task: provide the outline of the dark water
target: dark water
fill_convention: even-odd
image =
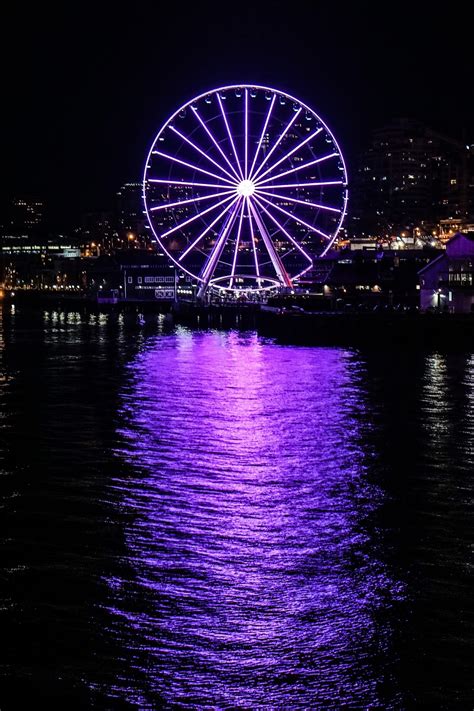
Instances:
[[[29,312],[4,310],[1,331],[0,431],[1,477],[0,709],[36,708],[33,698],[51,708],[403,709],[408,708],[472,709],[472,683],[471,550],[474,455],[474,355],[351,350],[281,346],[260,340],[254,333],[167,331],[161,318],[49,311]]]

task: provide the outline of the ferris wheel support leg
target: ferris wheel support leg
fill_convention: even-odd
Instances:
[[[209,286],[210,279],[211,279],[226,243],[228,235],[232,228],[236,219],[239,204],[239,200],[234,207],[223,227],[222,231],[213,248],[202,270],[200,275],[202,282],[197,295],[198,302],[199,301],[203,300]]]
[[[274,267],[276,273],[282,285],[292,288],[292,282],[278,254],[258,212],[249,200],[249,206],[255,221],[262,236],[265,245]]]

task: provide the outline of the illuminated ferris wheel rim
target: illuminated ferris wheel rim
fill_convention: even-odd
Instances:
[[[341,213],[336,227],[324,250],[318,256],[323,257],[333,245],[346,215],[348,198],[347,187],[348,181],[346,164],[340,147],[334,135],[324,120],[309,105],[285,91],[264,85],[245,84],[232,84],[210,89],[201,93],[181,105],[162,125],[154,137],[147,155],[143,176],[143,198],[148,222],[155,238],[160,246],[173,263],[183,272],[203,284],[207,279],[190,271],[171,254],[162,241],[163,235],[157,234],[150,215],[150,209],[147,202],[146,193],[147,183],[151,180],[147,174],[150,167],[150,162],[158,141],[163,133],[182,112],[202,100],[231,91],[240,91],[244,92],[261,91],[272,94],[274,99],[278,96],[286,99],[312,115],[319,123],[330,137],[337,152],[337,156],[342,164],[343,180],[339,182],[345,188],[342,206],[341,210],[333,210]],[[241,175],[241,180],[233,186],[239,199],[237,203],[238,208],[253,195],[257,186],[247,177],[253,177],[261,170],[258,166],[253,176],[243,175],[239,161],[236,154],[238,171]],[[275,288],[275,285],[281,284],[281,279],[261,276],[260,281],[269,282],[269,286],[252,287],[251,291],[263,291]],[[227,278],[222,276],[207,280],[208,285],[215,285],[222,290],[236,291],[234,286],[225,287],[218,284]],[[295,279],[309,270],[313,266],[312,263],[293,279]],[[230,196],[229,200],[230,206],[234,206],[235,200]],[[239,210],[235,209],[233,215],[235,219]],[[228,128],[230,140],[235,151],[230,133]],[[228,180],[229,186],[229,193],[233,190]],[[249,172],[253,172],[253,164]],[[281,188],[292,186],[276,186]],[[226,194],[222,191],[222,198]],[[176,180],[177,185],[181,184]],[[257,152],[254,157],[256,160]]]

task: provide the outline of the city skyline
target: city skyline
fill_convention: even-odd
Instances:
[[[40,194],[59,223],[63,223],[70,211],[81,212],[103,208],[121,184],[140,179],[146,151],[159,126],[174,108],[198,93],[226,83],[264,83],[298,95],[328,120],[339,139],[352,177],[354,159],[366,143],[371,130],[400,115],[414,118],[457,139],[473,140],[469,134],[474,115],[472,102],[466,94],[468,74],[468,45],[462,40],[467,27],[460,16],[451,37],[443,18],[423,7],[399,6],[399,10],[384,9],[384,18],[368,3],[355,7],[341,5],[337,15],[325,7],[304,5],[293,16],[285,6],[262,3],[255,8],[243,8],[227,22],[211,3],[181,15],[171,8],[155,13],[107,14],[104,9],[91,16],[76,12],[71,25],[64,14],[41,14],[25,28],[13,9],[9,15],[9,74],[4,88],[8,107],[3,152],[11,193]]]
[[[383,126],[373,129],[365,145],[351,164],[349,174],[349,210],[343,223],[344,232],[348,237],[368,236],[384,238],[414,231],[431,234],[432,230],[446,229],[439,223],[470,227],[474,219],[474,144],[468,145],[435,131],[430,127],[418,121],[403,119],[394,119]],[[59,227],[54,220],[54,200],[52,206],[46,203],[42,195],[33,195],[21,190],[14,194],[3,193],[0,205],[0,223],[1,235],[10,239],[17,235],[25,237],[28,233],[34,240],[50,238],[59,233],[84,240],[93,233],[92,241],[107,241],[111,229],[125,237],[129,233],[146,235],[148,240],[153,237],[149,227],[142,195],[143,185],[140,175],[136,180],[128,180],[119,186],[111,185],[107,202],[94,209],[92,205],[85,205],[83,211],[71,211],[66,222]]]

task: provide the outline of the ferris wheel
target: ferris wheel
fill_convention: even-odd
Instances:
[[[313,259],[326,253],[333,243],[344,219],[348,197],[346,168],[341,151],[331,131],[312,109],[286,93],[262,86],[241,85],[218,88],[200,95],[177,110],[160,129],[149,151],[144,172],[143,191],[146,213],[153,234],[164,251],[177,267],[199,282],[201,295],[209,287],[227,290],[260,290],[280,286],[291,288],[313,265]]]

